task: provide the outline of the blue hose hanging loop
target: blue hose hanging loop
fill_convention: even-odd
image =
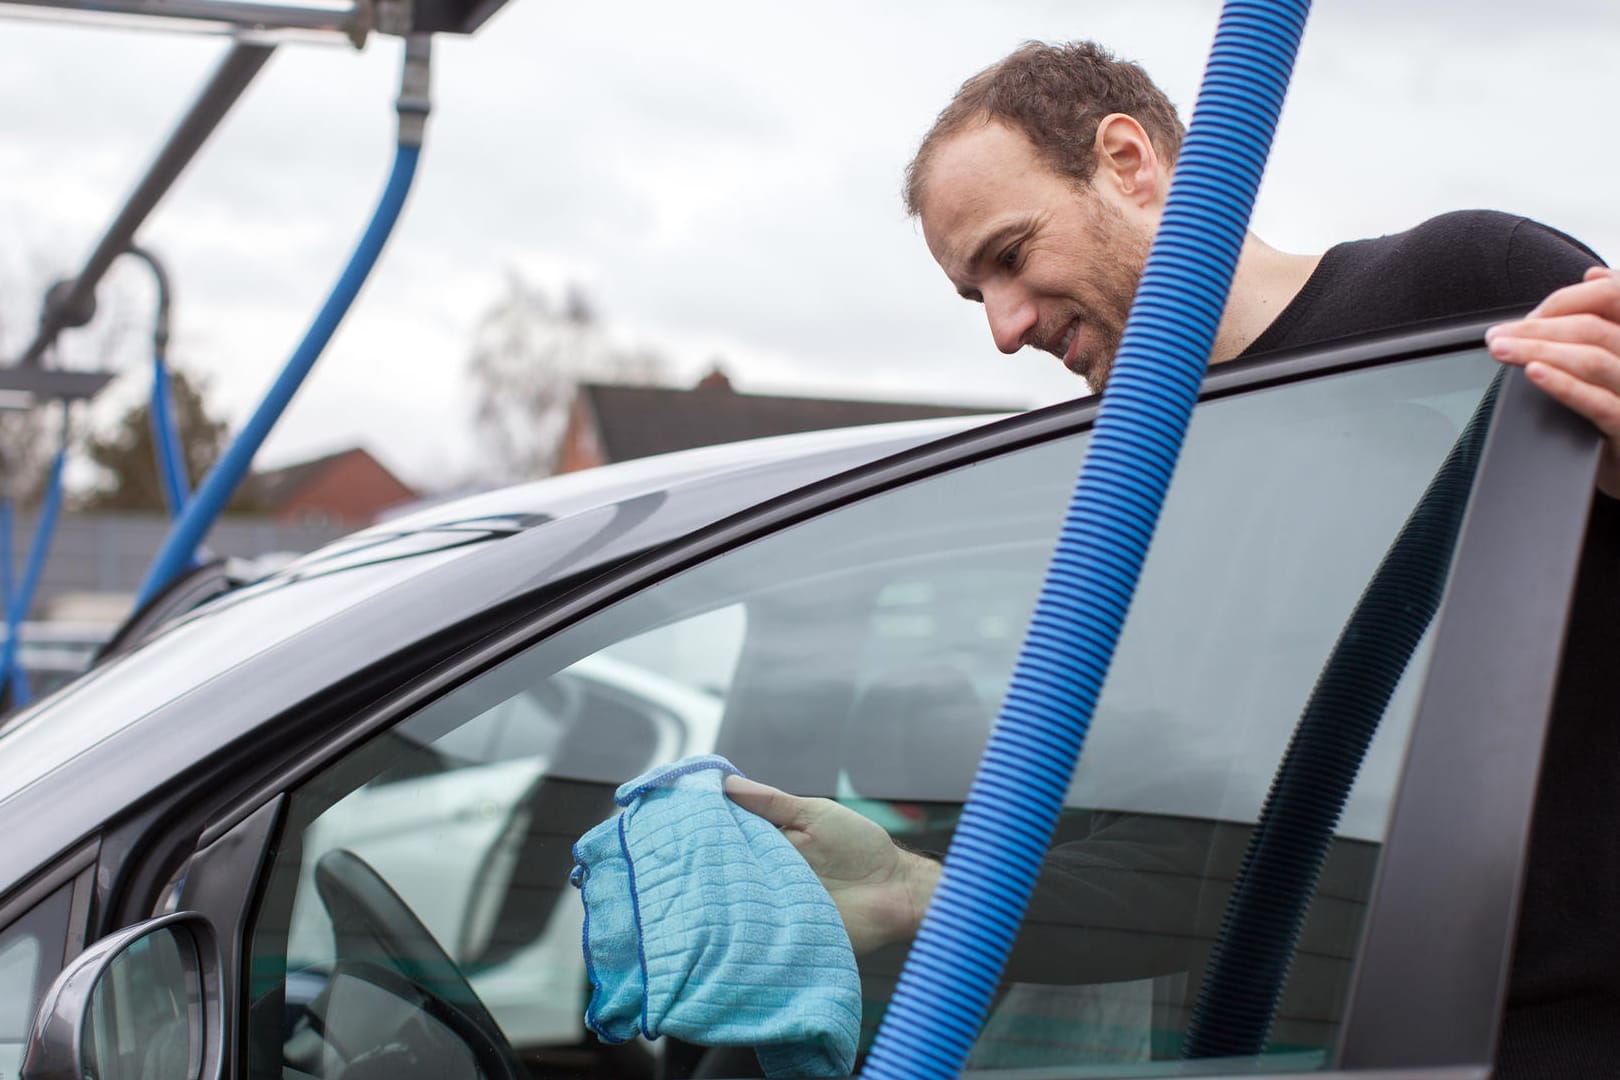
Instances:
[[[189,499],[188,483],[185,472],[183,445],[174,413],[170,373],[163,353],[156,353],[153,364],[153,380],[149,412],[157,460],[157,466],[166,504],[171,518],[179,518]]]
[[[20,660],[19,635],[43,574],[63,497],[63,478],[69,433],[69,405],[65,400],[61,402],[61,431],[59,447],[52,464],[44,500],[40,510],[20,587],[10,596],[6,614],[6,636],[0,655],[0,696],[9,687],[11,704],[16,707],[27,705],[31,699],[29,685]]]
[[[171,518],[179,517],[189,497],[189,488],[183,446],[174,410],[170,373],[167,362],[167,352],[171,321],[171,293],[168,276],[161,261],[152,252],[132,244],[126,251],[147,264],[154,277],[157,299],[153,328],[153,379],[150,398],[149,415],[154,445],[155,462],[166,505]]]
[[[1001,712],[949,849],[942,878],[901,975],[863,1075],[890,1080],[956,1077],[964,1066],[1004,967],[1057,820],[1151,539],[1218,327],[1308,12],[1308,0],[1226,0],[1196,108],[1063,528]]]
[[[255,454],[303,382],[360,291],[400,215],[416,169],[429,108],[428,88],[431,36],[414,34],[407,41],[401,93],[396,106],[399,114],[399,140],[392,170],[379,204],[351,259],[288,363],[235,440],[211,470],[172,528],[137,594],[136,609],[142,607],[191,565],[205,536],[248,471]]]

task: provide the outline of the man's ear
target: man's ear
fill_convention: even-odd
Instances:
[[[1128,202],[1143,207],[1163,204],[1168,188],[1168,174],[1161,166],[1151,140],[1139,122],[1127,114],[1113,112],[1099,122],[1094,142],[1097,162],[1093,183],[1107,186]]]

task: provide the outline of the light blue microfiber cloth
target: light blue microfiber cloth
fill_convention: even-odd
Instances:
[[[853,1066],[861,1014],[860,987],[853,952],[835,905],[802,856],[773,825],[733,804],[723,791],[724,776],[738,772],[724,757],[707,754],[656,768],[622,785],[614,795],[623,812],[589,831],[575,846],[571,882],[581,890],[586,914],[582,946],[593,990],[584,1020],[607,1043],[667,1035],[697,1044],[753,1046],[768,1077],[848,1076]]]

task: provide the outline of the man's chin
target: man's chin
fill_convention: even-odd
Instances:
[[[1072,374],[1083,380],[1093,392],[1099,391],[1106,376],[1106,366],[1098,364],[1096,360],[1086,355],[1080,355],[1063,360],[1064,367]]]

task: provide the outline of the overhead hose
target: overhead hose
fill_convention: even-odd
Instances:
[[[430,52],[430,35],[414,35],[407,40],[404,77],[397,107],[399,114],[399,139],[393,166],[380,201],[349,262],[289,361],[244,427],[210,471],[173,526],[137,594],[136,608],[143,606],[193,563],[200,544],[248,471],[255,454],[303,382],[351,306],[375,264],[403,208],[420,155],[425,120],[429,109],[427,88]]]
[[[1440,468],[1408,518],[1356,604],[1313,689],[1274,780],[1236,880],[1189,1025],[1183,1056],[1193,1058],[1262,1054],[1308,909],[1342,809],[1389,701],[1438,608],[1501,380],[1499,372]]]
[[[27,678],[20,661],[20,633],[44,571],[63,498],[63,480],[69,432],[69,405],[65,400],[61,402],[61,430],[59,447],[52,464],[45,495],[37,520],[22,579],[16,591],[10,595],[6,613],[6,637],[0,652],[0,697],[9,688],[11,705],[19,707],[30,703],[31,695]]]
[[[182,441],[174,411],[170,373],[167,357],[171,320],[171,292],[167,273],[161,261],[149,250],[131,244],[127,252],[145,262],[153,275],[156,294],[156,307],[153,326],[153,378],[150,397],[149,417],[160,484],[171,518],[179,517],[190,495]]]
[[[150,419],[156,452],[159,477],[171,518],[177,517],[182,513],[189,498],[183,445],[174,413],[170,374],[165,357],[161,353],[154,356],[150,411]]]
[[[1308,12],[1308,0],[1226,0],[1193,117],[1177,163],[1167,205],[1142,277],[1062,530],[1007,694],[945,860],[943,874],[877,1035],[863,1076],[898,1079],[955,1077],[961,1071],[985,1017],[1049,844],[1158,518],[1218,327]]]

